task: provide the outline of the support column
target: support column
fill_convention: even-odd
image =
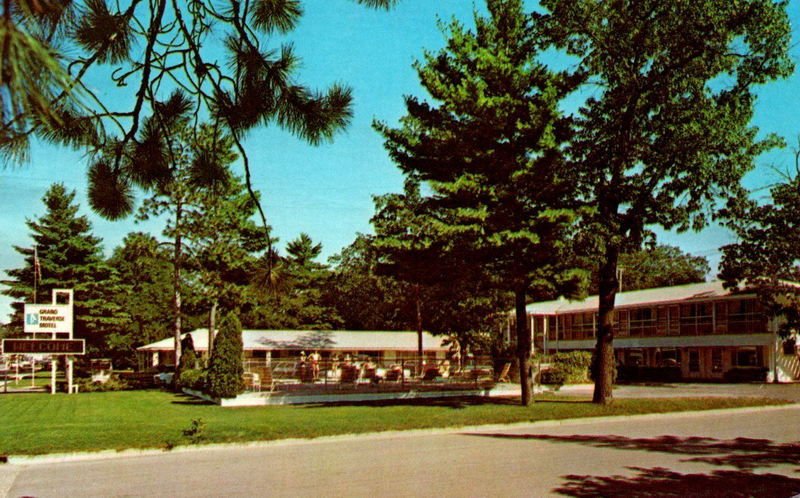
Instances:
[[[56,394],[56,385],[57,363],[57,359],[51,354],[51,394]],[[57,338],[56,333],[52,333],[52,339],[54,340]]]
[[[73,392],[73,364],[74,358],[71,356],[67,356],[67,392],[71,395]]]

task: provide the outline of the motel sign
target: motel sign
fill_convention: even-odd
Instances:
[[[73,321],[72,312],[72,305],[45,304],[41,305],[26,304],[24,307],[24,333],[66,333],[71,334]]]

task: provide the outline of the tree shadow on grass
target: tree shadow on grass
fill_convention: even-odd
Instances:
[[[215,405],[212,402],[190,395],[183,393],[175,393],[175,399],[171,401],[171,404],[182,405]]]
[[[609,496],[644,497],[789,497],[800,493],[800,480],[778,474],[760,474],[739,470],[719,470],[706,474],[683,474],[660,467],[651,468],[628,467],[639,474],[634,476],[602,476],[568,475],[566,484],[552,491],[563,495],[579,497]]]
[[[503,406],[510,406],[519,405],[519,400],[515,398],[492,398],[477,396],[466,396],[464,397],[433,398],[398,399],[367,401],[338,402],[307,404],[302,406],[305,408],[317,408],[351,406],[376,407],[417,406],[442,407],[456,409],[463,409],[469,406],[480,406],[484,405]]]

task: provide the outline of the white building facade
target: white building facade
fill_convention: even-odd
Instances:
[[[615,329],[614,344],[619,380],[681,381],[693,380],[738,382],[743,381],[791,381],[800,379],[800,364],[794,338],[782,339],[777,335],[778,323],[767,315],[753,292],[724,289],[719,281],[618,293],[614,315]],[[530,304],[527,308],[536,350],[548,353],[577,350],[593,350],[596,343],[598,296],[592,296],[580,301],[557,300]]]

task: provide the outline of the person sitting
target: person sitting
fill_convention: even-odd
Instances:
[[[440,376],[444,378],[448,378],[450,374],[450,364],[449,360],[445,360],[447,359],[441,361],[438,368]]]

